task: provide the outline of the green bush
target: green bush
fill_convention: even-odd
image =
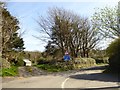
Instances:
[[[22,57],[19,57],[17,60],[16,64],[14,65],[19,66],[24,66],[24,62]]]
[[[95,60],[97,65],[98,64],[108,64],[108,61],[109,57],[105,57],[101,58],[96,58]]]
[[[114,55],[119,54],[120,52],[120,38],[115,40],[109,45],[109,46],[106,51],[108,56],[111,57]]]
[[[67,62],[55,62],[54,64],[49,62],[49,65],[48,63],[46,64],[42,64],[36,65],[37,67],[43,70],[45,70],[49,72],[53,72],[66,71],[80,68],[94,66],[96,64],[94,59],[92,58],[76,58],[75,60],[71,60]]]
[[[15,66],[13,66],[9,68],[2,68],[2,74],[3,78],[5,76],[17,76],[18,74],[18,68]]]
[[[51,64],[44,64],[36,65],[37,67],[43,70],[45,70],[49,72],[54,72],[65,71],[73,69],[72,68],[72,66],[64,64],[66,63],[64,62],[65,63],[61,63]]]
[[[76,68],[79,68],[88,67],[96,65],[95,59],[91,58],[75,58],[74,62],[75,61],[74,67]]]
[[[109,57],[109,69],[111,69],[111,71],[115,71],[120,72],[120,38],[118,39],[117,39],[110,44],[106,51]]]
[[[46,58],[42,57],[41,57],[37,60],[37,64],[48,64],[49,63]]]

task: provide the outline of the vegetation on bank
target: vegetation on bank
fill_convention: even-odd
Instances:
[[[45,62],[44,60],[44,64],[42,60],[41,63],[40,63],[36,65],[35,66],[43,70],[50,72],[56,72],[65,71],[79,69],[87,67],[94,66],[96,65],[95,60],[91,58],[75,58],[75,60],[65,61],[57,62],[51,61],[47,62],[49,61]]]
[[[2,71],[1,76],[5,77],[3,76],[18,76],[18,67],[14,66],[9,67],[11,68],[2,68],[1,73]]]
[[[109,57],[109,67],[106,72],[110,72],[119,73],[120,71],[120,38],[116,39],[111,43],[107,49],[107,53]]]
[[[64,71],[71,70],[72,66],[71,67],[70,69],[68,66],[61,67],[61,65],[56,65],[46,64],[42,64],[40,65],[36,65],[36,67],[37,67],[48,72],[59,72]]]

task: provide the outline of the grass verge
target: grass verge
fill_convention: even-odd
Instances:
[[[18,67],[14,66],[9,67],[11,68],[2,68],[1,72],[2,70],[1,76],[4,76],[2,77],[7,76],[17,76],[18,74]]]

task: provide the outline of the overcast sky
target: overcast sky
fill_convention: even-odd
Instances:
[[[25,47],[26,49],[25,50],[29,51],[33,51],[37,50],[40,51],[44,51],[44,47],[46,44],[46,43],[39,40],[33,37],[32,35],[36,35],[37,36],[41,35],[41,34],[37,32],[37,28],[39,27],[35,20],[38,20],[38,16],[46,16],[47,14],[48,7],[49,8],[56,7],[60,7],[65,8],[65,9],[74,11],[76,13],[81,16],[91,17],[95,11],[95,8],[104,8],[106,6],[115,7],[113,6],[117,5],[117,1],[111,2],[107,2],[108,1],[106,0],[106,2],[10,2],[7,4],[7,7],[10,12],[13,16],[17,17],[20,22],[20,27],[21,29],[19,30],[24,31],[24,30],[26,31],[24,35],[22,36],[24,41]],[[103,43],[103,47],[105,46],[105,42],[101,42]]]

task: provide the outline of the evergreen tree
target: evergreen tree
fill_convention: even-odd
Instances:
[[[19,25],[19,22],[16,17],[12,16],[8,10],[6,10],[8,9],[4,7],[3,4],[0,4],[1,13],[2,19],[2,24],[1,22],[2,29],[1,27],[2,31],[1,29],[2,33],[2,37],[1,35],[2,43],[2,58],[3,58],[7,59],[9,55],[12,51],[23,51],[24,49],[24,43],[23,38],[20,37],[17,32],[20,28],[18,25]]]

